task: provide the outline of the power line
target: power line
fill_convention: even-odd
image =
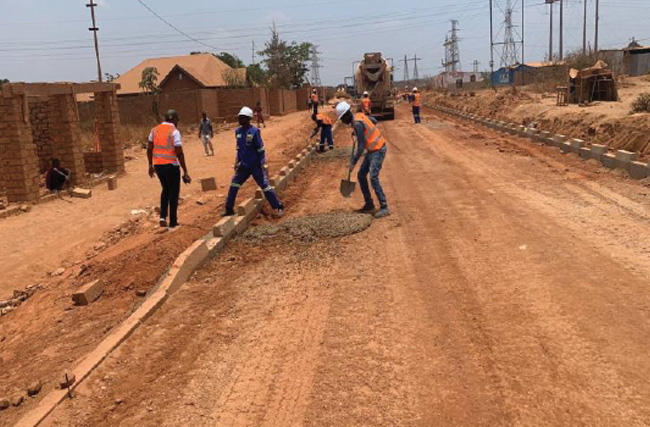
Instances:
[[[173,29],[180,34],[191,40],[196,42],[206,47],[208,47],[216,51],[218,48],[207,44],[199,40],[192,37],[175,26],[169,22],[164,18],[158,14],[148,6],[141,0],[135,0],[139,3],[155,16],[167,25]]]

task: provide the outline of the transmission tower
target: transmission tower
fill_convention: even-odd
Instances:
[[[418,81],[419,79],[419,74],[417,66],[417,61],[421,60],[423,58],[418,58],[416,53],[412,59],[410,59],[414,62],[413,79],[413,80]]]
[[[320,71],[319,71],[321,67],[319,61],[319,53],[317,49],[319,47],[315,45],[312,49],[311,78],[311,85],[314,86],[319,87],[321,86]]]
[[[514,37],[513,10],[511,0],[506,0],[506,7],[504,13],[504,37],[503,48],[501,58],[501,67],[507,67],[518,63],[518,53],[517,44]]]
[[[457,20],[451,20],[452,28],[447,36],[446,36],[444,45],[445,49],[445,59],[442,65],[444,66],[446,72],[451,73],[457,72],[460,64],[459,43],[460,39],[458,35],[459,31],[458,25],[459,21]]]
[[[480,62],[478,60],[474,60],[473,63],[473,72],[474,74],[478,74],[479,72],[479,68]]]

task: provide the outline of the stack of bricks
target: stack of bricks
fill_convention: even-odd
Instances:
[[[104,170],[103,166],[102,157],[102,152],[84,152],[84,159],[85,169],[87,173],[100,173]]]
[[[40,172],[44,173],[49,166],[51,158],[54,157],[54,150],[51,139],[49,127],[48,108],[48,97],[28,97],[30,116],[30,120],[32,128],[33,140],[36,146],[37,154],[39,161]]]
[[[25,97],[15,95],[6,97],[0,94],[0,181],[5,189],[8,202],[19,202],[23,201],[34,202],[38,201],[40,178],[38,172],[38,159],[36,153],[36,149],[33,139],[31,126],[29,122],[29,112]]]
[[[79,119],[76,100],[74,95],[70,94],[52,96],[49,103],[50,133],[56,155],[61,161],[62,166],[70,170],[72,183],[79,184],[85,181],[85,171]]]
[[[100,93],[95,93],[95,115],[101,148],[102,167],[110,172],[124,172],[124,161],[123,144],[120,133],[120,121],[116,92],[102,92]]]

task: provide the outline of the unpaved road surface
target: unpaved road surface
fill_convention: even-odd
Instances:
[[[79,388],[77,397],[59,407],[45,424],[66,426],[650,426],[650,297],[647,291],[650,268],[649,190],[644,184],[623,179],[596,166],[542,147],[426,113],[426,122],[415,127],[402,106],[397,120],[380,124],[391,144],[382,177],[393,214],[359,233],[333,239],[303,239],[284,234],[253,244],[243,240],[233,242],[221,256],[203,268]],[[337,185],[344,172],[344,158],[317,161],[287,192],[288,219],[353,209],[361,203],[358,192],[353,200],[342,200]],[[340,145],[346,133],[337,135]]]

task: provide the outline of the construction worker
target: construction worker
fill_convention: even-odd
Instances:
[[[202,114],[202,118],[199,125],[199,137],[202,142],[205,156],[214,156],[214,150],[213,145],[211,140],[214,136],[213,128],[211,121],[207,117],[207,115],[204,111]]]
[[[70,179],[71,174],[69,169],[63,168],[61,166],[60,160],[57,158],[51,158],[51,165],[46,172],[45,177],[46,188],[52,192],[52,193],[56,193],[63,190],[65,188],[70,188],[71,184]]]
[[[317,125],[309,139],[314,137],[318,132],[319,128],[321,129],[321,133],[319,151],[321,152],[325,152],[325,139],[328,142],[329,150],[334,150],[334,144],[332,130],[335,120],[327,114],[324,113],[312,114],[312,119]]]
[[[362,106],[362,112],[370,117],[371,113],[371,101],[369,97],[369,95],[367,91],[363,91]]]
[[[316,88],[312,89],[311,102],[312,110],[313,114],[317,114],[318,112],[319,99]]]
[[[247,180],[252,175],[255,181],[263,191],[266,198],[273,209],[276,216],[280,217],[284,215],[284,207],[278,198],[273,188],[269,183],[264,166],[266,161],[265,150],[260,131],[257,127],[250,125],[253,118],[253,110],[248,107],[243,107],[240,111],[238,116],[240,127],[235,130],[237,149],[236,161],[234,166],[235,174],[233,177],[227,198],[224,216],[231,216],[235,214],[234,209],[237,194],[240,188]]]
[[[188,173],[183,152],[180,132],[177,128],[179,116],[175,110],[168,110],[164,122],[154,128],[150,133],[147,154],[149,165],[149,176],[158,175],[162,188],[160,203],[160,226],[172,228],[178,227],[177,214],[178,201],[180,192],[181,173],[180,167],[183,171],[182,181],[188,184],[192,182]],[[166,221],[169,212],[169,223]]]
[[[369,188],[367,178],[369,173],[372,186],[379,201],[380,209],[374,214],[375,218],[385,217],[390,214],[385,195],[379,180],[379,175],[387,152],[386,141],[377,127],[377,120],[363,113],[353,114],[350,105],[346,102],[340,102],[336,107],[336,112],[339,119],[347,125],[351,125],[356,136],[357,146],[351,156],[349,167],[351,172],[363,153],[366,152],[363,162],[358,172],[357,178],[365,201],[364,206],[357,212],[366,213],[375,213],[375,206]]]
[[[413,89],[413,98],[412,109],[414,120],[416,124],[421,123],[420,118],[421,96],[416,86]]]

